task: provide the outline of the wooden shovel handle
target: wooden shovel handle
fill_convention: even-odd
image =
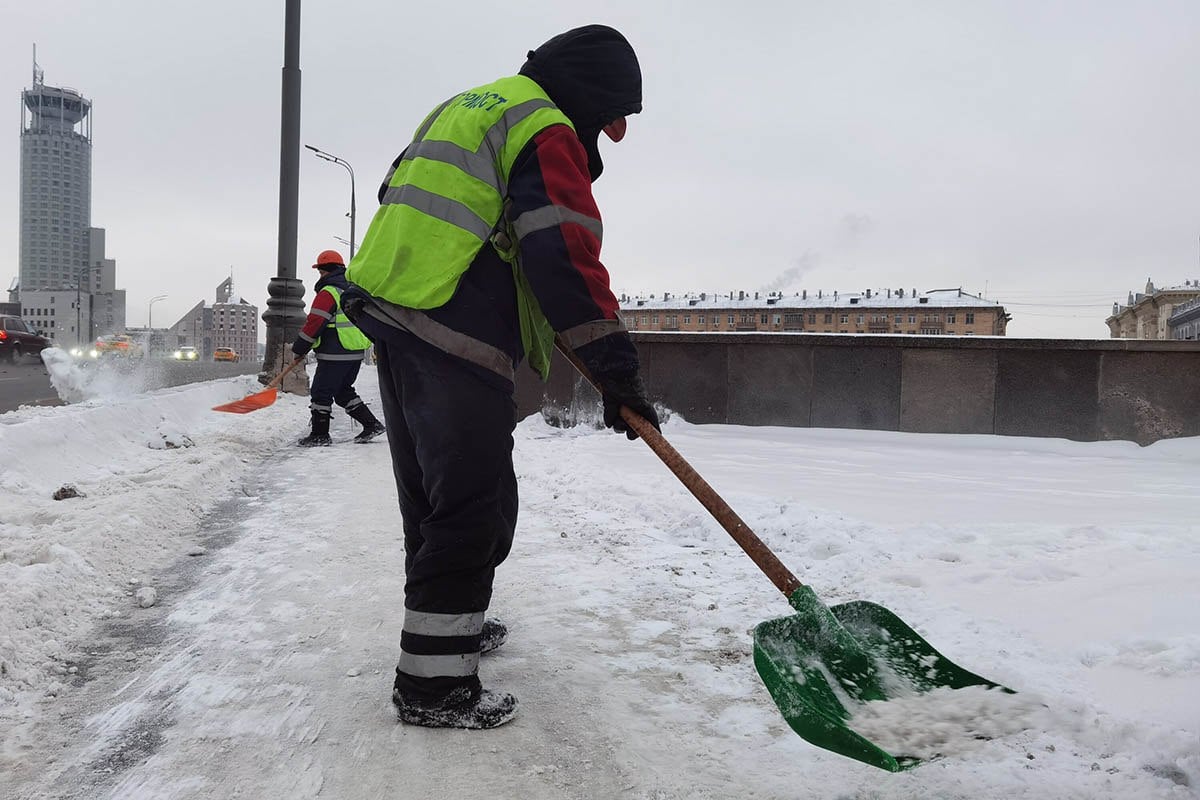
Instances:
[[[273,379],[265,388],[268,389],[277,388],[285,377],[296,367],[304,361],[304,357],[300,357],[291,362],[287,367],[282,370],[280,374]]]
[[[656,454],[786,597],[790,598],[794,591],[804,586],[736,513],[671,444],[643,417],[624,405],[620,412],[622,418]],[[597,391],[603,392],[598,383],[584,364],[560,337],[556,337],[556,347]]]

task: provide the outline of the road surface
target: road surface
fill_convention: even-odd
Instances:
[[[0,363],[0,413],[11,411],[22,405],[62,405],[51,384],[47,372],[43,364],[30,358],[25,358],[18,364]]]

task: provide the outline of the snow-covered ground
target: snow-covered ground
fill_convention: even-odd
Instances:
[[[815,748],[790,731],[753,671],[749,627],[790,611],[783,598],[642,444],[582,427],[563,431],[530,418],[515,435],[523,505],[513,554],[499,572],[493,610],[511,625],[510,642],[483,662],[484,681],[519,695],[522,713],[513,724],[485,733],[399,727],[390,711],[389,694],[402,614],[402,543],[386,445],[351,445],[351,423],[337,415],[334,448],[312,451],[289,447],[306,423],[305,399],[288,396],[254,415],[222,415],[208,408],[258,388],[248,377],[0,416],[0,798],[382,797],[539,798],[1186,798],[1200,795],[1200,440],[1173,440],[1153,445],[833,430],[694,426],[673,418],[664,433],[796,574],[830,603],[865,598],[890,607],[957,663],[1041,700],[1028,729],[965,745],[952,755],[895,776]],[[374,376],[365,371],[359,388],[370,403],[378,397]],[[51,495],[66,483],[87,496],[55,501]],[[157,604],[142,607],[137,590],[153,587]],[[332,481],[344,488],[339,497],[318,490]]]

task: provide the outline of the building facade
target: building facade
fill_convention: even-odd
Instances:
[[[59,344],[77,346],[88,339],[88,335],[80,335],[79,331],[88,332],[93,322],[88,302],[90,296],[82,291],[77,294],[76,290],[60,290],[44,289],[21,292],[20,315],[32,329]]]
[[[1175,307],[1171,315],[1168,319],[1168,338],[1179,340],[1200,340],[1200,296]]]
[[[214,347],[212,315],[212,308],[205,301],[201,300],[181,317],[169,330],[169,340],[176,348],[186,346],[194,347],[203,359],[211,358]]]
[[[10,291],[10,299],[20,305],[24,317],[49,337],[66,344],[82,344],[97,337],[125,329],[125,292],[116,288],[115,261],[104,254],[105,230],[91,227],[92,102],[72,88],[47,86],[34,56],[32,88],[22,91],[19,260],[18,277]]]
[[[1200,280],[1186,281],[1184,285],[1159,289],[1148,279],[1144,291],[1137,293],[1130,292],[1125,305],[1114,303],[1112,314],[1106,321],[1112,338],[1163,340],[1173,338],[1169,330],[1168,322],[1176,308],[1200,296]]]
[[[190,346],[196,347],[202,358],[209,359],[216,348],[226,347],[234,349],[242,358],[255,359],[258,352],[258,312],[256,307],[234,293],[232,278],[228,278],[216,287],[215,302],[209,307],[203,300],[187,312],[170,328],[168,340],[172,347]]]
[[[252,358],[256,357],[258,335],[257,328],[258,316],[257,307],[234,294],[232,278],[228,278],[217,287],[216,295],[218,300],[212,306],[213,324],[213,348],[226,347],[232,348],[242,357]]]
[[[89,264],[80,274],[80,280],[71,288],[26,289],[20,292],[20,315],[35,329],[61,346],[82,345],[105,335],[126,331],[125,291],[115,288],[115,261],[104,257],[104,229],[91,228],[88,232]]]
[[[682,295],[663,294],[662,299],[621,297],[621,313],[627,328],[640,331],[731,332],[804,332],[923,335],[1005,335],[1009,316],[1003,306],[955,288],[922,292],[886,289],[847,294],[804,291],[787,297],[781,293],[745,293]]]
[[[88,228],[88,265],[84,289],[90,291],[89,307],[92,313],[91,339],[124,331],[126,327],[126,290],[116,288],[116,260],[106,257],[105,246],[106,233],[104,228]]]
[[[20,202],[21,209],[19,277],[21,287],[31,290],[74,286],[87,263],[87,231],[90,225],[92,139],[91,134],[91,102],[73,89],[45,85],[35,60],[32,88],[22,91]]]

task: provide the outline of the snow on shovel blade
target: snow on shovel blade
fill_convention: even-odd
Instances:
[[[797,614],[763,622],[754,629],[754,662],[774,701],[793,730],[814,745],[895,773],[922,763],[922,758],[902,752],[889,752],[851,729],[853,712],[863,702],[891,699],[900,694],[921,694],[937,688],[959,689],[973,685],[1010,691],[949,661],[897,616],[880,605],[859,601],[826,607],[807,586],[796,590],[789,599]]]
[[[277,388],[269,388],[249,395],[241,399],[213,407],[214,411],[233,413],[249,413],[271,405],[276,401],[278,392]]]

